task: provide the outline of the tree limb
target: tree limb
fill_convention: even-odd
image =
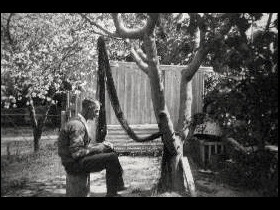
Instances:
[[[185,131],[187,131],[188,126],[186,126],[187,121],[188,123],[189,113],[189,109],[186,110],[186,105],[190,99],[191,92],[186,96],[187,92],[186,92],[190,87],[191,89],[191,80],[196,72],[197,72],[202,63],[205,59],[211,48],[215,43],[215,42],[219,41],[223,38],[226,33],[228,33],[231,28],[233,24],[230,20],[230,16],[229,14],[227,22],[221,27],[220,31],[215,35],[213,39],[209,40],[207,44],[205,37],[206,33],[205,27],[204,29],[203,23],[199,23],[201,24],[199,28],[201,33],[200,36],[200,41],[198,49],[191,63],[186,68],[182,70],[181,86],[180,88],[181,92],[180,93],[180,97],[182,101],[180,102],[179,113],[180,113],[177,125],[177,130],[182,133],[187,134]]]
[[[207,43],[202,40],[205,40],[205,32],[203,29],[202,32],[200,40],[199,48],[193,60],[186,69],[182,70],[182,76],[183,76],[189,81],[194,75],[198,69],[211,48],[211,44],[212,46],[214,43],[223,39],[224,35],[228,33],[230,30],[233,24],[232,23],[230,20],[230,16],[229,14],[228,20],[221,28],[219,32],[214,36],[214,38]]]
[[[143,49],[139,48],[137,49],[136,50],[136,51],[144,62],[147,62],[148,61],[147,56],[142,50]]]
[[[197,195],[194,181],[193,176],[192,174],[190,165],[187,157],[183,157],[183,155],[182,154],[180,161],[182,165],[183,169],[184,181],[186,182],[185,184],[188,188],[192,197],[197,197]]]
[[[75,43],[73,46],[69,47],[69,48],[65,55],[64,55],[59,63],[59,68],[57,69],[60,69],[63,62],[68,58],[74,55],[76,55],[74,54],[80,51],[80,50],[75,51],[77,47],[78,45],[78,43]],[[70,52],[74,51],[73,53]]]
[[[145,34],[151,35],[150,34],[153,32],[159,17],[159,13],[148,13],[149,17],[144,27],[141,28],[131,29],[125,27],[123,21],[121,17],[121,14],[117,13],[112,13],[112,15],[116,29],[116,34],[120,37],[126,39],[126,38],[133,39],[138,39],[143,40]]]
[[[52,94],[51,98],[50,96],[51,99],[48,105],[47,104],[47,108],[45,114],[44,113],[41,125],[41,127],[42,125],[41,130],[45,124],[46,120],[47,120],[48,114],[50,110],[52,103],[52,101],[54,97],[56,94],[55,92],[54,94]]]
[[[177,13],[177,14],[173,16],[175,21],[178,21],[179,23],[182,22],[183,18],[183,13]]]
[[[104,34],[96,31],[92,29],[91,30],[90,32],[101,36],[109,36],[106,34]],[[115,38],[117,37],[112,37]]]
[[[207,55],[209,51],[209,48],[207,47],[199,47],[199,48],[195,56],[192,61],[188,66],[187,68],[182,70],[182,77],[184,77],[184,80],[189,81],[193,78],[194,75],[197,71],[201,65],[204,60],[204,59]]]
[[[266,28],[265,26],[265,31],[269,31],[269,28],[271,21],[273,13],[269,13],[269,17],[267,21]]]
[[[138,52],[136,51],[135,50],[132,46],[131,49],[131,53],[137,65],[142,71],[148,75],[148,64],[144,62],[142,58],[140,57]]]
[[[159,126],[160,130],[161,131],[163,136],[162,140],[164,144],[172,156],[173,155],[177,155],[178,153],[178,149],[176,143],[176,138],[178,138],[175,133],[172,122],[171,122],[167,119],[171,116],[167,116],[169,115],[168,112],[167,112],[163,110],[159,114],[160,122]]]
[[[258,147],[256,146],[250,146],[246,147],[237,142],[235,139],[231,138],[224,138],[223,140],[226,144],[231,146],[235,151],[240,152],[245,155],[250,154],[257,151],[258,149]]]
[[[206,33],[206,28],[204,20],[200,15],[199,17],[198,24],[199,32],[200,30],[199,34],[200,38],[200,42],[199,44],[201,45],[205,43]]]
[[[34,129],[37,129],[38,125],[38,122],[36,118],[36,114],[34,104],[32,100],[31,96],[29,96],[29,107],[28,105],[30,113],[31,121],[32,124]]]
[[[79,15],[92,25],[96,27],[105,33],[105,34],[100,33],[95,31],[93,32],[95,33],[102,36],[106,36],[106,35],[111,37],[114,38],[120,38],[115,34],[117,33],[113,33],[105,29],[101,26],[88,18],[85,14],[79,13],[78,13]]]
[[[10,31],[10,25],[11,19],[14,14],[15,13],[11,13],[8,18],[7,23],[6,29],[7,37],[9,41],[9,42],[12,46],[14,42],[11,36]]]
[[[221,28],[219,32],[215,35],[214,40],[215,41],[217,41],[223,38],[225,34],[226,35],[228,33],[233,25],[232,21],[231,20],[235,13],[230,13],[226,19],[225,17],[225,23]]]
[[[148,74],[148,64],[146,63],[147,59],[145,54],[144,54],[142,50],[141,49],[142,53],[138,50],[140,49],[135,49],[136,47],[132,45],[130,41],[127,39],[126,38],[125,42],[130,45],[130,50],[134,60],[139,68],[143,71],[144,71],[144,73]]]

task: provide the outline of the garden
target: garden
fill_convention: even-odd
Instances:
[[[57,137],[66,122],[81,111],[81,102],[83,98],[95,98],[101,102],[97,133],[98,141],[108,140],[114,144],[124,171],[124,180],[129,189],[120,193],[124,197],[278,197],[278,14],[273,13],[94,13],[1,13],[1,197],[65,197],[67,189],[67,176],[57,152]],[[90,174],[90,197],[104,197],[106,193],[105,171]]]

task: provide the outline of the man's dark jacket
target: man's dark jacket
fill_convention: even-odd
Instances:
[[[89,130],[86,121],[83,116],[79,114],[78,116],[73,118],[67,122],[60,132],[58,140],[58,154],[60,157],[63,165],[67,171],[75,173],[76,172],[78,173],[81,169],[79,164],[79,160],[87,155],[92,154],[96,154],[104,152],[105,146],[101,143],[94,143],[90,145],[91,140],[89,137]]]

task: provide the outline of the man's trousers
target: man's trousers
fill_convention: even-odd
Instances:
[[[124,183],[122,175],[123,171],[119,161],[117,153],[113,152],[109,152],[111,153],[103,153],[91,155],[86,156],[79,161],[81,167],[84,172],[89,173],[94,172],[98,172],[103,170],[106,169],[106,176],[107,192],[108,194],[112,193],[113,194],[117,192],[118,190],[124,186]]]

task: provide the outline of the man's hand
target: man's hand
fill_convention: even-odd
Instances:
[[[114,146],[111,142],[105,141],[104,140],[103,144],[108,147],[112,150],[114,150]]]

